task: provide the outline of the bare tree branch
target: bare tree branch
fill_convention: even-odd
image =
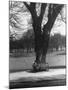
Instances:
[[[44,15],[47,4],[43,3],[42,2],[41,9],[41,10],[39,18],[42,20]]]
[[[24,3],[28,10],[32,13],[32,11],[35,11],[35,4],[37,3],[33,3],[31,2],[29,6],[25,1]]]
[[[55,7],[54,9],[55,5],[53,7],[53,11],[52,15],[50,12],[52,9],[51,10],[51,5],[49,6],[48,17],[48,23],[47,21],[46,25],[44,25],[43,29],[45,32],[45,27],[48,32],[48,29],[50,33],[51,29],[52,28],[55,21],[62,8],[64,5],[56,5],[56,9]]]
[[[63,7],[65,5],[61,4],[59,5],[55,5],[57,6],[53,9],[53,13],[52,16],[55,12],[55,15],[58,15]]]
[[[23,2],[25,6],[26,6],[28,10],[30,10],[30,6],[25,2]]]
[[[30,12],[32,17],[33,18],[37,16],[36,11],[36,3],[31,2],[29,6],[25,1],[24,3],[25,5]]]
[[[64,17],[62,16],[62,12],[59,13],[61,17],[60,20],[62,20],[65,24],[66,22],[66,17]]]

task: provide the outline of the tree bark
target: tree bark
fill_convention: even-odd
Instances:
[[[49,41],[50,35],[48,32],[47,33],[43,33],[42,38],[42,43],[43,41],[42,46],[42,54],[41,63],[46,63],[46,56],[48,48]]]
[[[42,43],[42,37],[41,28],[41,24],[38,18],[37,17],[36,21],[33,21],[33,26],[35,38],[34,41],[35,39],[35,48],[36,58],[35,62],[38,63],[42,62],[41,61],[41,55]]]
[[[35,36],[35,48],[36,58],[35,62],[38,63],[46,63],[46,60],[45,60],[48,48],[49,41],[50,33],[47,27],[49,26],[47,24],[46,27],[43,28],[43,33],[41,30],[41,23],[38,18],[37,20],[36,18],[37,21],[33,23],[33,27]]]
[[[44,24],[43,30],[42,28],[43,32],[41,30],[41,26],[43,18],[47,4],[42,4],[41,8],[41,12],[39,18],[36,13],[36,7],[35,9],[36,3],[31,3],[30,7],[28,4],[24,3],[29,10],[31,14],[33,22],[34,23],[32,23],[35,36],[35,48],[36,58],[35,62],[38,64],[39,63],[44,63],[42,64],[46,63],[46,60],[45,60],[48,48],[50,33],[50,32],[56,19],[56,18],[58,15],[63,6],[64,5],[56,5],[58,4],[51,6],[51,4],[49,5],[48,16],[48,22],[47,22],[45,26]]]

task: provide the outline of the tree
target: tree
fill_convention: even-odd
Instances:
[[[54,47],[57,51],[59,48],[59,46],[61,50],[63,46],[64,48],[66,44],[66,37],[58,33],[56,34],[53,35],[55,36],[51,36],[49,42],[49,49],[53,50]]]
[[[53,37],[53,46],[56,50],[56,52],[61,44],[61,35],[59,34],[55,34]]]
[[[49,4],[43,3],[41,4],[41,8],[39,16],[37,15],[36,8],[36,3],[30,3],[30,5],[28,5],[25,1],[24,3],[26,7],[27,7],[31,14],[33,22],[32,24],[35,36],[35,46],[36,58],[35,63],[39,65],[39,63],[44,63],[42,64],[46,63],[46,59],[45,61],[47,50],[48,50],[48,46],[50,34],[52,28],[57,17],[61,10],[64,5],[62,4]],[[44,14],[47,10],[46,8],[47,8],[48,5],[48,17],[47,15],[48,19],[48,20],[46,24],[42,26],[44,27],[43,28],[41,27]]]
[[[31,3],[33,2],[29,3],[24,2],[24,4],[29,11],[31,15],[32,19],[32,24],[34,32],[35,40],[35,47],[36,59],[34,65],[33,65],[35,68],[36,70],[36,65],[40,67],[38,68],[43,67],[44,62],[46,65],[46,56],[48,48],[48,46],[50,35],[51,30],[54,24],[57,17],[62,9],[64,5],[62,4],[54,4],[40,3]],[[46,23],[42,24],[43,23],[44,15],[46,13],[47,20]],[[12,26],[13,26],[17,28],[18,28],[18,26],[15,22],[14,24],[12,23],[11,22]],[[18,19],[15,17],[13,18],[17,20],[15,21],[19,23]],[[38,6],[40,8],[38,11]],[[10,20],[12,21],[11,18]]]

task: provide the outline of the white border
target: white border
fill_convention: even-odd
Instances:
[[[9,28],[8,21],[8,17],[9,13],[8,10],[9,12],[8,8],[10,8],[8,6],[9,0],[1,0],[0,3],[0,90],[7,90],[8,88],[9,79],[8,81],[9,77],[9,47],[8,49],[9,45],[9,37],[8,39],[9,36],[9,32],[8,34],[9,29],[8,26]],[[56,3],[68,4],[68,1],[68,0],[15,0],[18,1],[26,1],[39,2]],[[66,90],[68,86],[58,86],[60,87],[54,86],[56,87],[47,87],[33,88],[27,88],[30,90],[34,90],[32,89],[38,90],[42,90],[40,89],[46,90],[44,89],[48,90],[50,89],[55,90],[60,89],[64,90],[65,89]],[[68,39],[68,31],[67,33],[67,41]],[[68,11],[68,5],[67,6],[67,13]],[[67,46],[68,48],[68,43]],[[68,61],[67,64],[68,66]],[[67,16],[68,17],[68,13]],[[68,18],[67,19],[68,22]],[[15,88],[14,90],[16,90]],[[68,23],[67,24],[68,26]],[[68,53],[68,50],[67,51]]]
[[[56,3],[67,4],[67,0],[9,0],[12,1],[23,1],[28,2],[26,1],[31,2],[35,2],[48,3]]]

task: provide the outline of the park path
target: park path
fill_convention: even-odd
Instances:
[[[28,71],[24,71],[12,73],[10,73],[9,78],[11,82],[14,81],[33,81],[42,80],[46,80],[59,79],[65,79],[66,73],[66,69],[49,69],[49,71],[36,72],[36,73]]]

